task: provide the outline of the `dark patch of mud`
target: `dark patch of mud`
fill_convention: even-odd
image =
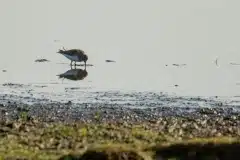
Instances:
[[[54,42],[60,42],[60,40],[56,40],[58,39],[54,40]]]
[[[229,63],[232,65],[240,65],[240,63]]]
[[[79,87],[71,87],[67,88],[64,89],[68,90],[78,90],[82,88]]]
[[[186,66],[186,64],[171,64],[174,66],[181,67],[182,66]]]
[[[34,87],[40,88],[44,88],[48,86],[46,85],[34,85]]]
[[[80,91],[83,90],[91,89],[91,87],[66,87],[65,90],[65,92],[78,91],[82,92]]]
[[[35,62],[51,62],[49,60],[45,59],[36,59]]]
[[[111,60],[105,60],[105,62],[115,62],[117,61]]]
[[[14,83],[5,83],[1,85],[4,86],[12,88],[21,88],[29,86],[29,85],[22,84]]]

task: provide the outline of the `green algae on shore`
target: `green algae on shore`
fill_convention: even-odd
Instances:
[[[239,145],[240,139],[236,134],[225,136],[216,136],[211,138],[203,137],[197,135],[194,137],[187,137],[182,135],[174,136],[167,130],[160,130],[156,129],[155,125],[159,125],[159,123],[148,122],[140,124],[122,123],[69,123],[51,123],[39,122],[36,120],[19,120],[17,121],[1,122],[0,141],[0,157],[3,159],[9,158],[16,159],[18,158],[25,159],[95,159],[149,159],[150,160],[160,156],[167,159],[172,158],[187,157],[189,152],[194,152],[195,154],[190,156],[198,155],[198,152],[209,154],[216,157],[221,150],[222,154],[219,156],[230,156],[238,150],[240,149]],[[183,151],[179,154],[178,150]],[[211,149],[205,150],[210,147]]]

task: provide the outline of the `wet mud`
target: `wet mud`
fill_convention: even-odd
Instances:
[[[49,60],[45,59],[36,59],[35,62],[49,62]]]
[[[184,98],[174,98],[158,96],[154,98],[159,98],[159,102],[153,102],[146,97],[145,100],[137,100],[144,98],[144,96],[129,94],[121,95],[121,96],[129,99],[122,100],[119,93],[94,93],[96,97],[91,97],[92,101],[88,99],[88,101],[76,102],[65,99],[65,101],[55,101],[45,98],[32,98],[31,96],[21,97],[18,95],[0,95],[0,116],[2,120],[17,120],[23,113],[30,117],[35,118],[45,121],[57,121],[66,122],[81,121],[85,122],[100,121],[126,121],[140,123],[138,122],[155,121],[165,117],[181,117],[193,119],[210,120],[217,125],[217,121],[224,121],[224,119],[231,119],[239,123],[240,112],[236,106],[227,106],[227,104],[220,102],[198,98],[194,98],[188,99],[189,103],[191,102],[193,106],[184,107]],[[212,107],[197,107],[198,102],[205,103]],[[78,88],[68,88],[66,92],[67,93],[78,90]],[[178,106],[181,102],[181,107]]]
[[[111,60],[105,60],[105,62],[115,62],[117,61]]]
[[[1,84],[0,89],[2,92],[0,94],[0,114],[2,119],[17,119],[22,112],[26,113],[30,117],[34,117],[39,118],[45,121],[94,121],[97,114],[98,120],[107,121],[117,120],[124,121],[128,120],[134,122],[149,121],[153,121],[163,117],[176,117],[199,118],[208,117],[212,118],[216,117],[225,118],[234,117],[237,119],[240,113],[240,101],[232,99],[228,97],[221,97],[217,96],[209,97],[201,97],[179,96],[172,94],[162,92],[138,91],[120,91],[116,90],[102,91],[96,90],[90,85],[80,85],[85,79],[89,76],[88,67],[76,68],[78,67],[69,67],[69,69],[62,73],[56,74],[57,77],[63,81],[52,82],[40,84],[34,83],[5,83]],[[172,64],[175,66],[184,66],[187,64]],[[176,88],[180,87],[177,83],[172,85]],[[77,64],[77,66],[84,66],[84,64]],[[88,64],[86,66],[92,66],[94,65]],[[61,91],[56,91],[58,89]]]

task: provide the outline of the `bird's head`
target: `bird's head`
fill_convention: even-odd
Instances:
[[[85,53],[83,56],[83,61],[86,63],[88,59],[88,57]]]

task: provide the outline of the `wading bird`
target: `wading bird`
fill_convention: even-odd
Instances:
[[[56,53],[59,53],[63,55],[70,60],[71,60],[71,64],[69,65],[73,66],[72,65],[73,60],[75,62],[75,66],[76,66],[76,62],[82,62],[82,60],[85,64],[85,69],[86,67],[86,63],[88,59],[88,57],[83,50],[77,49],[75,49],[65,50],[64,47],[62,51],[61,49]]]

